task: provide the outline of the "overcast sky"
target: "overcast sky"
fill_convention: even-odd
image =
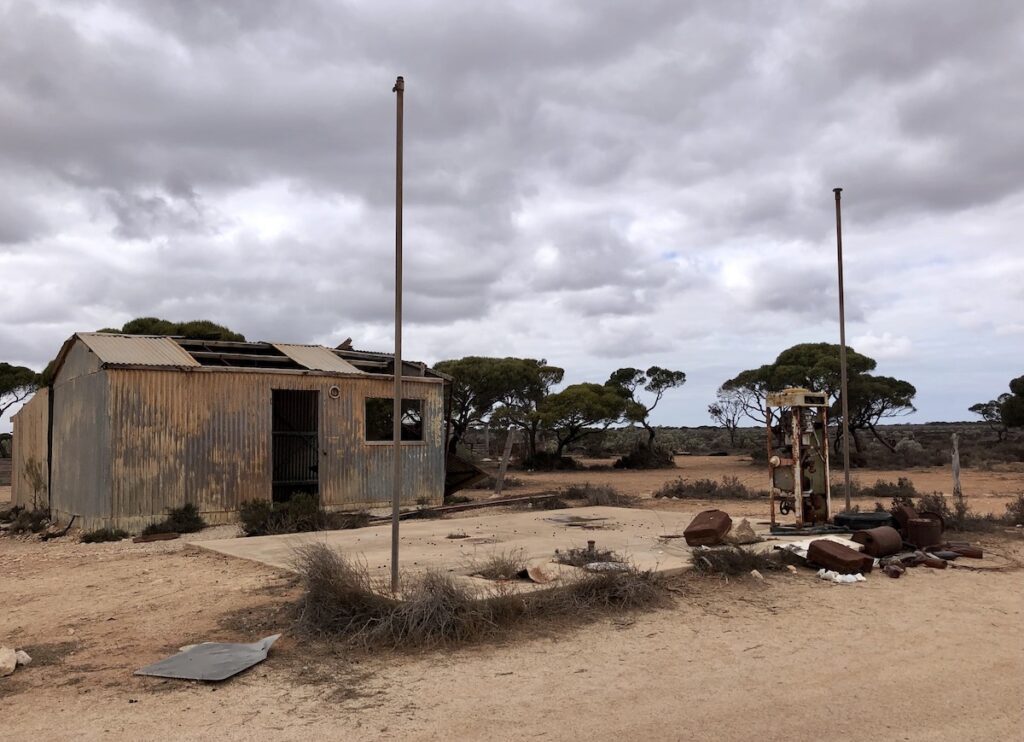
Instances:
[[[431,362],[469,354],[543,357],[565,368],[567,381],[604,381],[615,367],[657,364],[686,371],[690,380],[655,413],[661,424],[702,424],[719,382],[801,341],[838,341],[833,186],[842,186],[850,346],[877,359],[879,371],[917,385],[917,421],[968,419],[967,405],[996,396],[1024,369],[1024,256],[1018,234],[1024,223],[1024,6],[1015,2],[560,2],[321,2],[173,0],[162,2],[0,1],[0,273],[3,301],[0,359],[41,369],[72,332],[119,325],[135,316],[215,320],[253,339],[334,344],[350,336],[358,347],[388,351],[392,341],[393,263],[394,77],[406,76],[406,355]]]

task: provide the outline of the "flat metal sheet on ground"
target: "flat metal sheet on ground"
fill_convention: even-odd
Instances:
[[[133,674],[149,676],[180,679],[215,681],[224,680],[264,660],[267,656],[270,648],[281,635],[276,634],[253,643],[230,643],[208,642],[194,645],[172,656],[138,670]]]
[[[554,523],[570,525],[609,520],[607,517],[595,516],[563,515],[557,515],[555,516],[547,517],[543,520]]]

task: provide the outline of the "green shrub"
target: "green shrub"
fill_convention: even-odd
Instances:
[[[1006,505],[1006,516],[1008,521],[1013,525],[1024,524],[1024,492],[1017,495],[1015,499]]]
[[[30,510],[22,507],[20,508],[11,508],[14,515],[8,532],[12,534],[38,533],[44,530],[50,524],[50,513],[48,509],[37,508]]]
[[[651,469],[674,468],[675,464],[673,454],[671,450],[658,445],[650,446],[640,443],[631,451],[614,462],[614,469]]]
[[[297,493],[284,502],[273,502],[265,500],[245,501],[240,507],[239,516],[244,536],[258,536],[326,530],[359,528],[368,525],[371,516],[365,511],[329,513],[320,508],[317,496],[307,493]]]
[[[708,479],[702,479],[691,482],[687,482],[681,477],[666,483],[654,493],[654,498],[697,499],[723,499],[746,500],[767,498],[767,491],[751,489],[734,476],[724,476],[721,482]]]
[[[600,506],[631,507],[636,504],[636,498],[632,496],[621,493],[613,487],[605,485],[592,485],[588,482],[581,485],[572,485],[559,491],[559,499],[570,500],[582,500],[586,506]]]
[[[114,542],[120,541],[126,539],[129,535],[127,531],[120,529],[102,528],[95,530],[82,533],[79,540],[83,543],[91,543]]]
[[[196,505],[192,503],[186,503],[178,508],[171,508],[167,510],[167,515],[164,520],[147,526],[142,530],[142,535],[150,535],[162,533],[176,533],[180,534],[198,532],[207,526]]]

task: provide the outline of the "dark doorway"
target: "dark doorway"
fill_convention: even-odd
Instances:
[[[286,501],[298,492],[319,495],[318,468],[319,462],[318,425],[319,391],[272,390],[272,497],[275,502]]]

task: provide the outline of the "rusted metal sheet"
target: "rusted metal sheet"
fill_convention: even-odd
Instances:
[[[274,347],[300,365],[310,370],[327,371],[343,373],[360,374],[365,374],[347,361],[339,357],[335,353],[323,346],[315,345],[302,345],[273,343]]]
[[[883,526],[869,529],[854,532],[851,537],[853,541],[864,545],[864,552],[873,557],[883,557],[898,553],[902,548],[902,538],[897,530],[890,526]]]
[[[918,518],[909,519],[907,523],[907,541],[919,548],[923,548],[937,545],[941,543],[942,525],[940,521],[929,518],[922,517]]]
[[[30,508],[34,506],[45,507],[48,502],[48,448],[47,444],[49,412],[48,389],[42,387],[13,417],[12,479],[12,503]]]
[[[276,389],[319,390],[320,413],[318,427],[320,502],[330,510],[386,506],[390,497],[392,462],[391,443],[368,443],[365,439],[365,400],[369,397],[389,397],[391,382],[387,377],[346,377],[291,373],[239,372],[206,368],[188,372],[111,369],[103,373],[110,378],[110,491],[114,524],[132,530],[159,517],[167,507],[194,502],[210,523],[230,521],[243,501],[271,498],[272,391]],[[407,398],[423,399],[424,441],[403,443],[403,505],[440,504],[444,487],[443,384],[434,379],[404,379]]]
[[[697,514],[686,528],[683,534],[688,546],[708,546],[722,543],[724,537],[731,527],[732,521],[728,514],[720,510],[708,510]]]
[[[110,514],[110,469],[109,444],[111,427],[109,418],[107,373],[103,371],[54,383],[52,390],[52,452],[50,500],[51,513],[58,522],[66,522],[73,514],[78,516],[77,526],[89,530],[106,525]]]
[[[140,366],[167,367],[199,367],[199,363],[173,340],[166,337],[119,335],[102,333],[78,333],[77,337],[93,351],[103,364],[124,364]]]
[[[67,381],[78,377],[100,372],[102,365],[98,356],[93,352],[89,348],[85,343],[73,338],[71,343],[60,359],[58,364],[55,364],[56,372],[56,382]]]
[[[919,517],[917,512],[912,506],[906,505],[898,505],[892,509],[891,514],[897,523],[900,531],[906,533],[907,522],[911,519],[915,519]]]
[[[873,566],[873,558],[844,545],[827,539],[818,539],[810,543],[807,557],[810,562],[842,574],[866,573],[871,571]]]

